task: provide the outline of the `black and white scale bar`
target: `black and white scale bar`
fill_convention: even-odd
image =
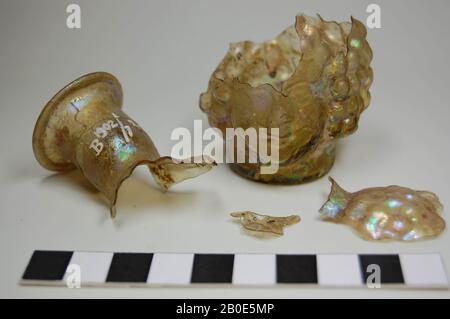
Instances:
[[[241,286],[302,285],[311,285],[321,287],[363,287],[373,272],[373,264],[380,268],[381,287],[430,288],[449,288],[445,268],[439,254],[390,254],[386,255],[338,254],[296,255],[276,254],[200,254],[178,253],[123,253],[68,251],[34,251],[22,278],[22,284],[39,285],[65,285],[74,269],[78,269],[81,286],[116,284],[155,286],[174,286],[211,284]]]

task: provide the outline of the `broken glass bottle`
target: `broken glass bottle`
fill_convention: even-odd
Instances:
[[[353,18],[348,22],[325,21],[320,16],[312,17],[298,14],[294,25],[288,28],[274,39],[263,43],[257,43],[246,41],[231,44],[229,50],[210,78],[207,92],[200,96],[200,107],[207,115],[211,126],[219,128],[225,137],[227,128],[259,129],[264,128],[268,130],[266,145],[270,145],[272,134],[278,139],[279,170],[275,173],[262,174],[260,168],[266,164],[260,160],[255,163],[231,163],[231,168],[239,174],[253,180],[271,183],[300,183],[319,178],[328,172],[334,163],[336,141],[356,131],[361,113],[367,108],[370,102],[369,90],[374,76],[370,64],[372,57],[372,51],[366,39],[366,28],[361,22]],[[253,147],[246,142],[246,155]],[[273,133],[272,127],[278,129],[278,134]],[[239,151],[235,143],[235,154]]]
[[[107,199],[110,207],[112,218],[116,213],[115,206],[118,190],[123,181],[130,176],[137,165],[147,165],[154,178],[163,190],[167,190],[171,185],[207,172],[215,164],[210,158],[204,158],[200,161],[191,159],[183,161],[176,160],[170,157],[161,157],[149,136],[137,123],[122,111],[122,87],[116,78],[110,74],[101,72],[86,75],[77,79],[58,92],[47,104],[38,118],[33,135],[33,150],[36,158],[43,167],[55,171],[66,171],[78,168],[83,174]]]

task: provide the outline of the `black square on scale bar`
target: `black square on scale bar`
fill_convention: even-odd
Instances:
[[[22,278],[26,280],[62,280],[68,265],[72,257],[73,252],[69,251],[49,251],[35,250],[29,262]]]
[[[404,279],[401,266],[400,260],[398,255],[391,254],[393,255],[359,255],[362,276],[365,284],[368,278],[373,272],[368,270],[368,265],[378,265],[380,268],[380,282],[388,284],[400,284],[404,283]]]
[[[194,259],[191,281],[193,283],[231,283],[232,279],[234,260],[234,255],[230,254],[195,254]]]
[[[284,284],[293,284],[297,283],[306,284],[315,284],[318,282],[317,275],[317,263],[315,255],[276,255],[277,275],[277,282]]]
[[[151,264],[153,258],[153,254],[149,253],[114,253],[107,277],[106,282],[119,282],[142,283],[146,283]]]

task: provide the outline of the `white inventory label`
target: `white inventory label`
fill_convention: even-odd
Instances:
[[[128,144],[133,136],[133,131],[131,125],[126,125],[120,120],[120,116],[112,112],[112,119],[106,121],[96,128],[95,128],[93,133],[96,137],[91,142],[89,148],[95,151],[97,157],[100,155],[104,148],[104,143],[101,141],[106,138],[112,130],[119,127],[121,131],[122,135]],[[128,123],[135,127],[139,127],[135,122],[130,119],[125,119]]]

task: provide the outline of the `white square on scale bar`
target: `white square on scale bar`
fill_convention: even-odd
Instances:
[[[81,286],[84,284],[91,284],[104,283],[108,274],[111,262],[113,257],[113,253],[109,252],[85,252],[81,251],[79,252],[75,251],[69,263],[69,266],[74,264],[79,266],[80,272]],[[66,273],[64,277],[64,282],[67,279],[68,273]]]
[[[319,285],[328,286],[362,286],[362,277],[358,255],[350,254],[324,254],[317,256],[317,268]]]
[[[268,254],[236,254],[234,258],[233,277],[233,284],[250,285],[271,285],[276,283],[276,256]]]
[[[421,287],[448,287],[448,282],[445,269],[439,254],[401,254],[400,259],[405,283],[410,286]]]
[[[154,253],[147,282],[149,284],[169,284],[175,285],[179,284],[186,285],[190,283],[193,264],[194,254],[187,254]]]

